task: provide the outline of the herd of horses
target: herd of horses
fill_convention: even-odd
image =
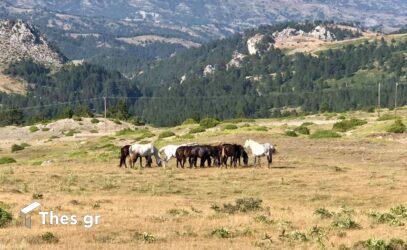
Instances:
[[[241,167],[241,160],[243,160],[243,166],[248,166],[249,162],[249,156],[245,149],[250,149],[251,153],[254,158],[254,166],[261,165],[260,157],[266,157],[268,165],[270,169],[273,159],[273,155],[276,151],[275,145],[269,143],[261,144],[253,140],[246,140],[244,145],[226,143],[217,145],[200,145],[195,143],[180,145],[169,145],[165,146],[159,150],[152,144],[140,144],[126,145],[121,148],[120,167],[124,165],[127,169],[126,159],[129,158],[131,168],[134,168],[134,164],[139,158],[140,162],[140,168],[143,168],[142,160],[144,157],[147,162],[147,167],[151,167],[152,161],[153,155],[158,166],[166,165],[173,157],[177,160],[176,164],[177,168],[184,168],[187,160],[190,168],[197,167],[198,158],[200,161],[200,168],[204,168],[206,163],[209,168],[213,164],[217,166],[217,167],[228,166],[228,161],[230,158],[230,166],[237,167],[237,163]]]

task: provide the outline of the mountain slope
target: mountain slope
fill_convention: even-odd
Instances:
[[[271,1],[255,0],[222,1],[218,0],[203,1],[179,0],[174,1],[152,0],[143,1],[139,0],[70,0],[66,1],[46,0],[8,0],[0,3],[0,18],[19,18],[30,21],[39,26],[61,49],[70,59],[84,59],[120,70],[130,76],[137,75],[141,68],[158,59],[166,58],[179,51],[184,50],[188,43],[202,44],[211,40],[226,37],[249,28],[257,27],[262,24],[270,24],[292,20],[330,20],[352,22],[359,22],[362,26],[375,27],[381,28],[386,31],[393,30],[407,24],[407,2],[402,0],[357,1],[347,0],[328,1],[322,0],[275,0]],[[148,35],[159,36],[163,39],[150,40],[148,46],[137,44],[131,44],[123,42],[131,38]],[[164,38],[168,38],[168,42],[162,42]]]

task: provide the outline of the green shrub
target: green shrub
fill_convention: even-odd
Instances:
[[[11,152],[14,152],[24,150],[25,148],[24,146],[16,144],[13,144],[11,148]]]
[[[41,131],[46,132],[50,130],[50,128],[44,127],[41,129]]]
[[[272,219],[271,219],[265,215],[259,215],[254,218],[256,222],[262,223],[265,224],[272,224],[273,220],[272,222]]]
[[[138,232],[137,231],[133,237],[137,240],[140,240],[145,242],[146,243],[153,243],[157,240],[155,236],[146,232],[140,233]]]
[[[312,138],[316,139],[327,138],[338,138],[342,136],[334,131],[330,130],[317,130],[309,137]]]
[[[360,241],[356,242],[353,246],[353,249],[357,249],[378,250],[403,250],[407,249],[407,244],[402,240],[393,238],[388,242],[378,239],[369,239],[364,241]]]
[[[400,117],[393,114],[388,113],[381,115],[377,120],[377,121],[381,121],[394,120],[399,119]]]
[[[229,238],[231,236],[230,231],[226,228],[216,228],[218,229],[214,229],[211,233],[212,236],[216,236],[220,238]]]
[[[37,199],[38,200],[39,199],[43,199],[43,194],[38,192],[37,192],[33,194],[32,197],[33,199]]]
[[[31,126],[29,129],[30,132],[33,133],[39,131],[39,128],[36,126]]]
[[[287,130],[286,132],[285,130],[285,135],[292,137],[297,137],[298,136],[296,132],[292,130]]]
[[[44,242],[49,243],[58,243],[59,241],[58,237],[54,235],[54,234],[50,232],[46,232],[46,233],[41,235],[41,238]]]
[[[212,118],[207,117],[209,118],[205,118],[201,120],[199,124],[200,124],[200,126],[206,129],[208,128],[212,128],[217,126],[220,122],[216,119]]]
[[[229,204],[231,203],[223,204],[223,208],[215,204],[214,204],[210,207],[217,212],[221,212],[225,213],[232,214],[239,212],[246,213],[246,212],[257,211],[262,209],[261,205],[262,201],[261,199],[251,198],[243,198],[239,199],[236,199],[235,204]]]
[[[172,136],[176,136],[174,135],[176,134],[171,131],[163,131],[163,132],[159,134],[158,138],[162,139],[163,138],[171,137]]]
[[[315,210],[314,214],[319,215],[322,219],[327,218],[331,218],[334,214],[328,210],[324,208],[319,208]]]
[[[354,129],[355,127],[363,125],[367,123],[367,121],[355,118],[353,118],[349,120],[344,120],[340,122],[338,122],[333,125],[333,129],[340,132],[345,132],[349,130]]]
[[[91,121],[91,123],[96,124],[100,122],[97,118],[92,118]]]
[[[89,131],[91,132],[89,133],[98,133],[99,131],[94,129]]]
[[[406,125],[402,123],[401,119],[396,119],[396,120],[387,130],[387,132],[394,133],[403,133],[407,131]]]
[[[120,120],[116,119],[114,119],[113,122],[118,125],[121,125],[122,123]]]
[[[338,116],[338,119],[343,120],[347,119],[346,118],[346,116],[342,115]]]
[[[310,134],[310,130],[305,126],[302,126],[302,125],[294,129],[294,131],[304,135],[308,135]]]
[[[234,130],[239,128],[235,125],[233,124],[232,124],[227,124],[223,126],[223,129],[226,130]]]
[[[290,233],[290,238],[294,240],[301,241],[308,241],[308,239],[305,233],[299,231],[295,231]]]
[[[16,160],[14,158],[8,157],[1,157],[0,160],[0,165],[3,164],[7,164],[16,163]]]
[[[339,217],[334,221],[332,222],[332,226],[337,228],[344,229],[359,229],[361,228],[360,224],[359,224],[353,220],[349,217]]]
[[[4,228],[5,227],[12,221],[12,217],[11,213],[7,211],[4,208],[0,208],[0,228]]]
[[[191,134],[201,133],[206,131],[206,129],[200,126],[199,127],[191,128],[189,131],[190,135]]]
[[[186,125],[197,124],[198,123],[195,119],[191,118],[189,118],[185,120],[182,124],[182,125]]]

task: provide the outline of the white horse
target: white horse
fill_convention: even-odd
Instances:
[[[171,158],[175,158],[176,156],[176,150],[177,150],[179,146],[177,145],[168,145],[163,147],[162,147],[159,151],[162,156],[163,154],[163,159],[165,165]]]
[[[137,160],[137,157],[140,157],[140,167],[142,167],[142,157],[149,157],[154,156],[156,160],[157,165],[161,167],[161,161],[162,161],[159,155],[158,150],[156,147],[151,144],[134,144],[130,146],[129,151],[131,162],[131,167],[134,167],[134,161]]]
[[[272,154],[275,153],[275,146],[269,143],[261,144],[253,140],[249,139],[248,141],[247,139],[244,145],[245,148],[250,148],[251,151],[254,158],[254,164],[256,167],[256,161],[258,158],[258,163],[261,167],[261,163],[260,160],[262,156],[266,156],[268,161],[268,165],[269,169],[272,162]]]
[[[176,153],[177,149],[181,146],[190,146],[197,145],[197,143],[186,143],[188,144],[176,145],[169,145],[162,147],[159,151],[162,156],[163,154],[163,159],[165,165],[170,159],[175,158],[176,158]]]

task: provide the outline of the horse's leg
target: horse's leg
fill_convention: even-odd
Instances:
[[[258,161],[259,167],[261,168],[262,167],[261,164],[261,156],[259,156]]]
[[[258,156],[254,156],[254,167],[257,167],[257,161],[256,163],[257,157]]]

